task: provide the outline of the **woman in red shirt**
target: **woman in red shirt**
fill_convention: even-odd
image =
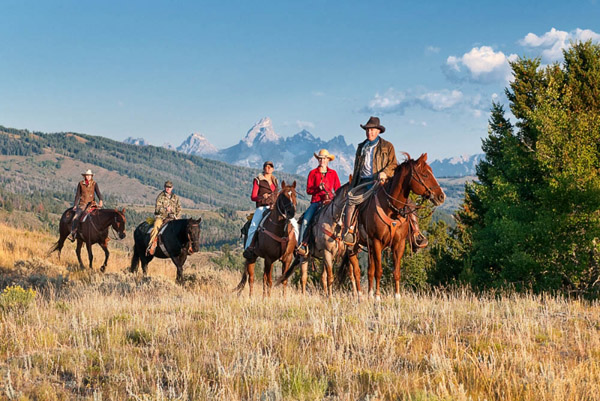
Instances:
[[[331,201],[335,195],[336,190],[340,187],[340,181],[336,171],[328,167],[328,163],[334,160],[335,156],[330,154],[326,149],[321,149],[318,154],[313,154],[319,163],[318,167],[310,171],[307,181],[307,193],[312,196],[310,205],[303,216],[299,236],[301,244],[296,252],[302,256],[308,255],[308,249],[305,236],[307,228],[316,210],[325,202]]]

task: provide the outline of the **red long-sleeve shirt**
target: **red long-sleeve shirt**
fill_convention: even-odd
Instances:
[[[329,168],[325,174],[321,174],[318,167],[310,171],[307,181],[307,193],[312,196],[311,203],[319,202],[328,199],[332,199],[336,191],[341,185],[336,171]],[[319,187],[322,182],[326,186],[324,190],[320,189]]]

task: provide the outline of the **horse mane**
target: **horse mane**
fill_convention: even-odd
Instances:
[[[398,163],[394,170],[394,175],[400,171],[403,167],[412,161],[414,161],[411,157],[409,153],[405,152],[400,152],[404,157],[404,161],[403,159],[402,163]]]

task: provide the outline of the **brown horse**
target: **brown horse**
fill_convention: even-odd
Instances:
[[[282,181],[282,189],[277,198],[274,206],[269,215],[263,219],[262,225],[257,229],[255,242],[254,255],[250,258],[246,258],[244,271],[241,280],[236,289],[240,294],[248,280],[250,296],[252,296],[253,289],[255,264],[257,257],[262,257],[264,261],[263,286],[263,296],[269,296],[272,288],[272,266],[275,261],[281,260],[284,272],[289,268],[293,258],[293,253],[297,243],[294,231],[290,221],[295,215],[297,202],[296,197],[296,180],[289,187]],[[284,282],[284,294],[285,290],[286,281]]]
[[[376,189],[374,194],[361,206],[358,216],[358,241],[350,252],[349,259],[352,266],[352,271],[350,275],[356,295],[360,298],[360,270],[357,254],[359,245],[366,246],[369,252],[369,262],[368,275],[369,295],[380,299],[380,281],[382,274],[382,251],[390,246],[393,254],[394,266],[393,274],[395,285],[395,296],[399,297],[400,288],[401,262],[410,229],[407,214],[415,211],[415,207],[409,200],[409,194],[412,192],[429,200],[437,207],[445,201],[445,195],[433,174],[431,167],[427,163],[427,154],[423,154],[415,161],[406,153],[407,160],[397,166],[393,177],[385,184]],[[375,277],[375,289],[373,289],[373,281]]]
[[[115,209],[96,209],[90,212],[79,224],[76,237],[77,242],[76,251],[81,270],[85,268],[81,257],[81,248],[85,242],[89,258],[89,266],[91,270],[93,258],[92,249],[92,244],[99,244],[104,251],[105,255],[105,260],[100,270],[104,273],[109,256],[108,246],[109,238],[109,228],[111,227],[117,232],[119,239],[125,238],[125,225],[126,227],[125,208],[120,211]],[[71,230],[71,223],[75,213],[73,208],[68,208],[62,215],[59,225],[59,239],[48,252],[49,256],[53,251],[58,251],[59,258],[65,241]]]
[[[308,265],[310,260],[315,258],[323,260],[323,270],[321,275],[321,279],[324,291],[328,296],[332,296],[333,280],[333,265],[336,258],[344,254],[346,247],[343,241],[339,238],[338,231],[341,230],[341,217],[346,201],[349,186],[348,182],[337,190],[332,201],[320,209],[318,213],[314,216],[309,235],[311,239],[309,247],[310,251],[308,257],[297,256],[292,265],[277,281],[277,285],[287,280],[293,273],[296,266],[301,263],[301,282],[302,294],[305,294],[308,275]]]

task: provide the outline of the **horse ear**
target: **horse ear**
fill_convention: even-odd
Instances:
[[[353,174],[351,174],[350,173],[348,182],[352,182],[353,176]]]
[[[281,185],[281,186],[283,189],[286,185],[284,180],[282,180]]]
[[[197,220],[199,224],[202,220],[202,219],[200,216]]]
[[[296,188],[296,182],[295,179],[292,185],[293,188]]]
[[[123,207],[121,211],[122,214],[125,214],[125,207]]]
[[[419,162],[426,162],[427,160],[427,153],[422,154],[419,158],[418,161]]]

